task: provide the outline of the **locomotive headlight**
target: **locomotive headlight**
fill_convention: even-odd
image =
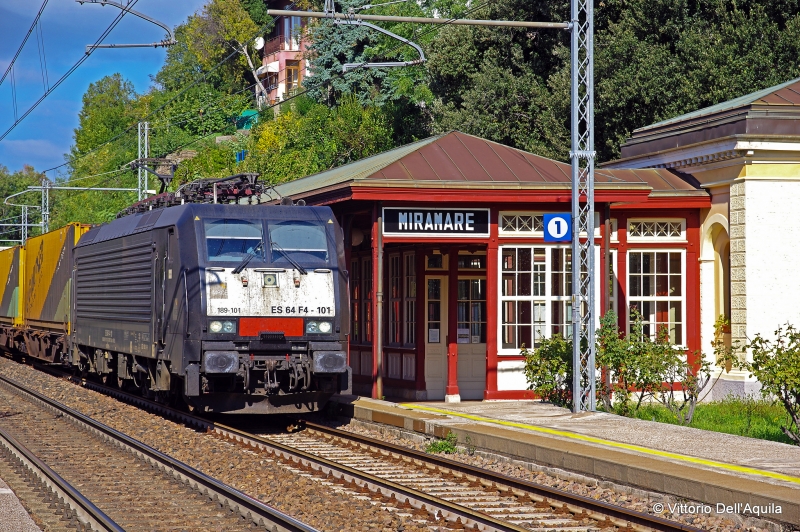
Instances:
[[[223,327],[223,326],[222,322],[218,321],[214,321],[210,322],[209,327],[210,332],[214,333],[218,333],[222,331]]]
[[[223,322],[222,323],[222,332],[225,333],[235,333],[236,331],[236,327],[235,322],[229,321],[225,321]]]
[[[332,328],[331,323],[327,321],[311,321],[306,323],[306,334],[315,334],[320,333],[325,334],[330,332]]]

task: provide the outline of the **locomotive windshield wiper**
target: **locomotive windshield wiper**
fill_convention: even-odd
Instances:
[[[271,241],[270,244],[272,249],[280,252],[291,264],[295,269],[299,270],[302,275],[307,275],[307,271],[295,260],[283,249],[280,245],[273,241]]]
[[[231,272],[234,274],[239,274],[255,256],[259,249],[261,249],[264,241],[260,241],[244,258],[240,264]]]

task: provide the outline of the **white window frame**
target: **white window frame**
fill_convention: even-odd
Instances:
[[[507,230],[503,229],[503,216],[522,216],[541,217],[547,214],[551,214],[551,212],[529,211],[500,211],[497,218],[498,230],[498,235],[504,238],[518,238],[523,237],[531,238],[544,237],[544,230],[538,231],[533,230],[529,231]],[[600,212],[594,212],[594,235],[596,238],[601,236],[600,229]],[[581,233],[581,236],[585,237],[586,233]]]
[[[520,348],[502,348],[503,333],[502,306],[505,301],[545,301],[543,329],[545,338],[550,338],[552,334],[552,303],[559,303],[571,300],[571,295],[552,296],[552,250],[571,250],[571,244],[538,244],[506,242],[498,247],[497,283],[497,327],[496,332],[498,356],[519,356]],[[546,248],[545,267],[545,296],[503,296],[503,251],[507,248]],[[595,282],[595,328],[599,327],[600,313],[602,309],[601,298],[602,290],[600,282]],[[596,243],[594,248],[595,254],[595,270],[599,278],[600,266],[600,246]],[[616,250],[613,250],[612,260],[616,259]],[[532,341],[534,333],[532,323]],[[615,299],[618,297],[615,288]],[[529,350],[534,346],[526,346]],[[571,270],[564,273],[571,274]],[[601,281],[598,277],[595,281]]]
[[[631,242],[642,243],[652,243],[667,242],[686,243],[686,218],[628,218],[626,228],[627,240]],[[630,232],[630,225],[633,223],[681,223],[681,237],[669,236],[657,236],[653,237],[643,236],[632,236]]]
[[[681,336],[684,341],[680,344],[675,344],[678,349],[687,349],[687,344],[686,327],[687,323],[686,302],[687,298],[686,287],[686,273],[687,269],[686,256],[686,249],[664,248],[652,248],[642,248],[628,249],[626,253],[626,295],[625,316],[626,332],[630,331],[631,323],[630,316],[631,300],[656,302],[661,301],[675,301],[677,298],[673,296],[631,296],[631,288],[630,253],[681,253],[681,297],[680,295],[682,316],[681,325]],[[655,339],[657,331],[653,328],[650,335],[651,339]]]

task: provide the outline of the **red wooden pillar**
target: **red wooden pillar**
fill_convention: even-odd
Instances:
[[[458,327],[457,316],[458,295],[457,291],[458,287],[458,248],[454,246],[449,249],[448,306],[448,318],[447,341],[448,345],[447,352],[447,380],[445,402],[460,402],[460,397],[458,385],[458,355],[457,332]]]
[[[373,205],[371,249],[372,259],[372,281],[371,285],[372,319],[371,325],[372,329],[372,385],[371,398],[381,399],[383,394],[382,373],[383,369],[382,352],[383,329],[382,324],[383,270],[382,266],[383,254],[383,248],[381,230],[381,215],[380,208],[377,203]]]
[[[498,237],[497,214],[493,208],[490,212],[490,237],[487,245],[486,282],[486,350],[486,379],[484,395],[484,399],[489,399],[497,390],[497,340],[499,303],[498,290]]]

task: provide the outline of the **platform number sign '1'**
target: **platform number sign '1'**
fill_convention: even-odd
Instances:
[[[553,214],[543,214],[544,238],[544,242],[570,242],[572,239],[572,218],[571,213],[553,213]]]

